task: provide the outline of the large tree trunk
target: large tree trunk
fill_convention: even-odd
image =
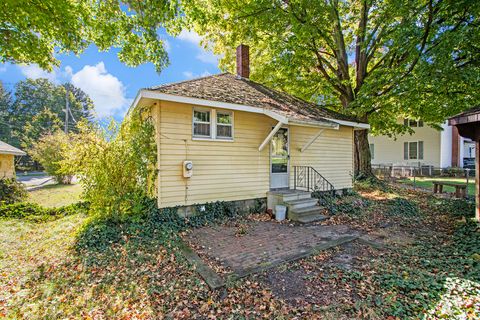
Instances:
[[[371,157],[368,139],[368,130],[356,130],[354,136],[355,140],[354,165],[355,171],[354,173],[356,178],[361,179],[369,178],[374,176],[372,171],[371,162]]]

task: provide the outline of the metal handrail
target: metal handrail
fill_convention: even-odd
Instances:
[[[311,191],[334,192],[334,186],[314,168],[310,166],[293,166],[294,172],[294,189],[306,189],[307,191]]]

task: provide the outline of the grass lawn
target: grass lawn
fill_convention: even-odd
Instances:
[[[180,254],[174,237],[162,232],[162,222],[154,214],[128,220],[90,218],[79,214],[44,223],[34,223],[18,220],[0,220],[0,315],[10,319],[208,319],[283,319],[298,318],[353,319],[401,319],[422,318],[475,319],[480,317],[480,234],[478,225],[467,223],[459,217],[463,211],[471,211],[472,207],[462,200],[437,199],[429,195],[399,188],[382,190],[363,186],[357,194],[336,200],[329,205],[338,213],[325,223],[347,225],[363,232],[372,239],[385,239],[385,246],[378,248],[358,242],[320,252],[306,259],[286,263],[275,268],[228,283],[225,291],[212,292]],[[345,263],[348,256],[355,258]]]
[[[437,182],[456,183],[466,184],[466,178],[460,178],[438,177],[431,178],[423,177],[416,177],[415,182],[416,186],[426,189],[433,190],[433,181]],[[475,194],[475,178],[471,177],[469,180],[468,190],[468,194],[471,196]],[[413,185],[415,179],[411,178],[399,180],[399,182],[408,184]],[[452,193],[455,192],[455,188],[448,186],[444,186],[444,192],[448,192]]]
[[[48,185],[36,190],[28,192],[29,196],[28,201],[47,207],[58,207],[68,205],[80,201],[80,196],[82,192],[82,189],[80,184],[65,185],[57,184],[55,185]]]

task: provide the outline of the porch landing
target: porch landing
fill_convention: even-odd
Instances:
[[[237,225],[226,225],[205,227],[194,230],[184,238],[203,259],[210,260],[215,264],[219,263],[225,273],[231,272],[240,277],[272,267],[285,262],[302,258],[308,256],[314,252],[327,249],[356,239],[360,236],[359,232],[352,229],[345,225],[332,225],[328,226],[318,225],[291,225],[268,221],[250,221]]]

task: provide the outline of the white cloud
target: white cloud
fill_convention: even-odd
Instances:
[[[218,65],[218,61],[220,56],[214,54],[210,51],[205,50],[201,45],[202,37],[194,31],[190,31],[183,29],[177,37],[180,40],[188,42],[197,46],[199,51],[199,53],[195,57],[202,62],[215,65]]]
[[[191,79],[201,77],[205,77],[211,75],[211,73],[205,70],[205,71],[200,74],[193,73],[192,71],[186,71],[182,72],[183,76],[187,79]]]
[[[221,56],[216,55],[211,52],[202,50],[199,54],[196,55],[196,58],[202,62],[211,64],[218,65],[218,61],[220,57]]]
[[[29,65],[20,65],[18,66],[25,77],[33,79],[44,78],[48,79],[50,81],[57,83],[57,73],[55,69],[53,71],[49,72],[41,68],[36,64],[31,64]]]
[[[194,31],[190,31],[183,29],[177,37],[179,39],[183,41],[187,41],[194,44],[199,45],[202,39],[203,38]]]
[[[103,118],[111,116],[115,114],[123,114],[130,104],[132,100],[126,98],[125,86],[123,84],[118,78],[107,72],[107,71],[103,62],[100,62],[94,66],[90,65],[86,65],[79,71],[74,74],[70,66],[65,67],[66,72],[71,74],[71,80],[72,84],[81,89],[88,94],[93,101],[95,106],[95,110],[98,118]]]

